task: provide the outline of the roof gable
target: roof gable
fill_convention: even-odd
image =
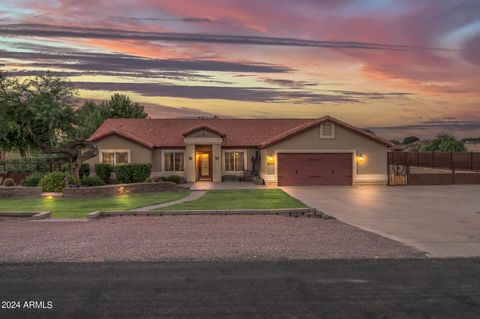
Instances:
[[[353,126],[330,116],[324,116],[324,117],[311,121],[312,122],[302,124],[272,138],[265,141],[258,147],[263,148],[271,146],[279,142],[318,126],[326,122],[330,122],[334,124],[344,128],[354,133],[362,136],[374,141],[387,147],[391,147],[394,145],[392,143],[384,139],[370,133],[366,131]]]
[[[191,137],[211,137],[210,135],[208,136],[201,133],[203,133],[207,132],[216,136],[224,138],[223,137],[226,135],[208,126],[203,125],[195,128],[191,129],[184,133],[183,134],[184,138],[185,137],[192,135],[196,135]]]
[[[166,147],[184,147],[184,137],[203,130],[223,137],[223,147],[241,147],[245,148],[268,147],[283,140],[317,126],[326,121],[330,121],[355,133],[388,147],[392,146],[390,142],[329,116],[315,119],[220,119],[216,118],[198,119],[107,119],[88,140],[97,141],[111,134],[115,134],[143,145],[149,148]]]

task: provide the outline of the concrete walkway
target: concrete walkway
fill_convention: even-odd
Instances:
[[[189,185],[191,190],[220,190],[243,189],[263,189],[267,187],[264,185],[258,185],[251,182],[223,182],[215,183],[207,181],[199,181]]]
[[[148,211],[166,207],[178,204],[192,201],[197,199],[205,195],[206,191],[192,191],[191,194],[181,199],[174,201],[167,202],[160,204],[152,205],[140,208],[132,209],[130,210],[141,211]]]

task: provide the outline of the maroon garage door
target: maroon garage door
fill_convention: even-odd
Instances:
[[[352,153],[278,153],[278,186],[311,185],[352,185]]]

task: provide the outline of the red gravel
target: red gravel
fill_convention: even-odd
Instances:
[[[132,261],[155,260],[238,260],[317,259],[360,258],[397,258],[424,257],[423,253],[413,248],[334,220],[324,220],[316,218],[296,218],[277,216],[164,216],[162,217],[114,217],[85,222],[79,221],[52,222],[19,220],[0,220],[0,262],[67,261]]]

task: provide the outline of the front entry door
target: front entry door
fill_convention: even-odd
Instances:
[[[198,178],[201,179],[211,179],[212,177],[211,170],[212,172],[211,157],[211,152],[200,152],[199,156],[198,167]]]

